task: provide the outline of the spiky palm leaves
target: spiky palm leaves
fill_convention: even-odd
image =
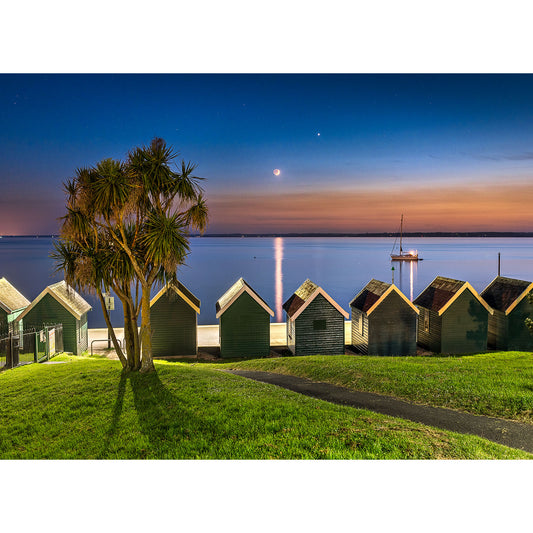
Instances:
[[[149,301],[150,290],[154,282],[163,280],[167,282],[175,279],[178,266],[183,264],[189,251],[189,230],[194,229],[203,232],[207,226],[208,212],[199,182],[203,179],[193,175],[196,166],[183,162],[177,172],[170,167],[177,155],[162,139],[154,138],[149,146],[137,147],[130,151],[126,163],[106,158],[91,168],[78,168],[75,176],[63,185],[67,196],[66,214],[63,219],[60,247],[57,251],[58,269],[65,270],[65,275],[73,284],[84,288],[93,287],[96,291],[112,287],[126,305],[125,318],[130,321],[136,320],[140,310],[143,351],[143,369],[153,369],[151,349]],[[137,296],[130,291],[134,283],[141,286],[142,293],[140,309]],[[78,255],[73,261],[73,253]]]

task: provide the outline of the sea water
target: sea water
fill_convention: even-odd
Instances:
[[[404,243],[404,251],[417,250],[423,262],[390,262],[393,239],[387,238],[316,237],[228,238],[201,237],[191,239],[191,251],[184,265],[177,270],[180,281],[201,300],[201,312],[198,318],[198,324],[216,324],[215,303],[238,278],[243,277],[275,312],[272,322],[283,322],[285,317],[281,306],[307,277],[319,285],[348,312],[350,302],[371,278],[387,282],[393,281],[411,301],[438,275],[469,281],[478,292],[482,291],[497,274],[499,251],[501,255],[501,275],[533,281],[533,238],[407,238]],[[5,237],[0,240],[0,277],[5,277],[31,301],[48,285],[63,279],[62,273],[55,271],[54,261],[48,256],[53,248],[52,238],[25,238]],[[94,309],[88,315],[89,328],[106,327],[98,299],[92,294],[82,294]],[[122,326],[122,311],[119,300],[115,297],[115,310],[110,312],[112,323],[118,327]],[[153,287],[152,295],[156,294],[160,287]]]

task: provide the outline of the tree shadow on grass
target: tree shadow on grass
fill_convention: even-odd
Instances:
[[[228,437],[223,429],[214,421],[209,419],[209,409],[202,409],[201,403],[208,401],[203,393],[201,384],[197,383],[191,393],[193,397],[174,395],[161,380],[157,371],[147,374],[141,374],[136,372],[122,373],[118,384],[116,400],[112,412],[111,421],[99,459],[112,458],[124,458],[137,459],[148,458],[161,459],[205,457],[212,456],[212,451],[219,440]],[[117,438],[128,381],[131,386],[137,419],[133,424],[128,442],[117,442]],[[185,374],[183,380],[183,387],[191,386],[189,380]],[[128,428],[122,428],[121,433],[128,435]],[[147,438],[139,440],[139,432]]]
[[[122,411],[127,379],[127,374],[122,371],[117,391],[117,396],[113,410],[111,424],[106,437],[103,448],[98,457],[100,459],[105,458],[111,442],[117,431],[118,425]]]
[[[215,424],[196,414],[199,407],[195,401],[188,402],[171,393],[161,381],[157,371],[148,374],[132,373],[129,377],[133,393],[135,407],[138,417],[140,431],[148,438],[150,445],[150,450],[140,449],[138,458],[144,458],[148,455],[152,458],[180,458],[184,456],[193,457],[209,449],[211,443],[215,442],[218,430]],[[190,447],[191,441],[195,441],[195,445]]]

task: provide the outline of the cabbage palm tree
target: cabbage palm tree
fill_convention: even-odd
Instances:
[[[171,166],[177,155],[162,139],[154,138],[149,146],[138,147],[129,152],[126,162],[105,159],[90,169],[78,169],[74,178],[65,184],[67,195],[67,213],[63,218],[61,239],[80,246],[86,255],[91,245],[94,250],[109,249],[115,251],[107,256],[102,268],[111,276],[106,281],[122,299],[126,322],[135,323],[140,311],[141,319],[140,340],[136,338],[137,330],[130,332],[135,357],[132,368],[146,372],[153,371],[150,312],[150,296],[152,287],[156,281],[168,282],[175,279],[177,268],[183,264],[189,252],[189,232],[193,229],[203,232],[207,226],[208,210],[199,183],[201,179],[193,175],[195,167],[182,161],[181,167],[174,171]],[[133,284],[140,292],[140,299],[130,291]]]
[[[54,250],[51,255],[56,261],[56,271],[63,271],[65,279],[68,285],[85,292],[95,292],[101,304],[104,318],[116,352],[124,368],[129,368],[128,360],[118,342],[110,321],[103,294],[109,281],[108,272],[104,265],[103,250],[97,251],[87,245],[82,248],[78,243],[61,240],[54,244]]]

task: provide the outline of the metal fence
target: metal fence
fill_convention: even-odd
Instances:
[[[5,366],[7,361],[8,349],[9,337],[3,337],[5,338],[0,338],[0,369],[4,367]]]
[[[56,324],[52,325],[44,325],[42,329],[38,330],[32,329],[24,331],[17,335],[11,332],[6,336],[0,339],[0,369],[4,367],[12,368],[21,364],[40,362],[47,360],[54,355],[63,351],[63,328],[62,324]]]

